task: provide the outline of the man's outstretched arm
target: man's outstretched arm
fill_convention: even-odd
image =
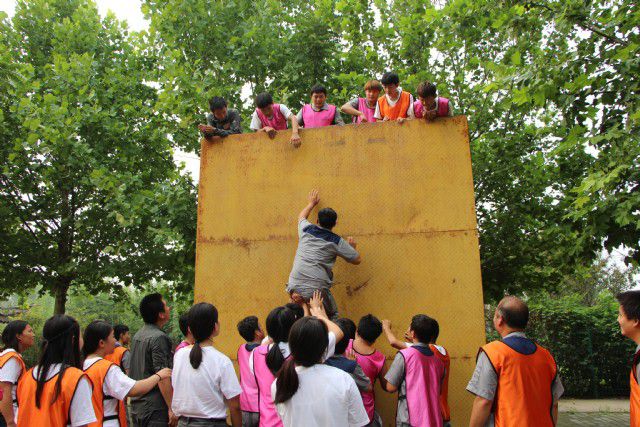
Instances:
[[[309,194],[308,199],[308,203],[303,210],[299,213],[298,220],[307,219],[314,208],[320,201],[318,189],[313,189]]]

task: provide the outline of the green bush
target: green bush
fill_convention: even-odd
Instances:
[[[530,319],[527,331],[528,336],[550,350],[556,360],[564,387],[566,397],[589,398],[629,396],[629,375],[631,360],[636,345],[630,340],[622,336],[617,322],[618,304],[611,292],[602,292],[590,307],[584,304],[582,295],[571,295],[559,297],[546,294],[538,295],[527,300],[530,310]],[[494,307],[487,311],[488,340],[496,337],[491,321]]]
[[[178,317],[190,307],[192,299],[191,295],[171,295],[166,288],[159,286],[151,287],[144,292],[133,290],[124,291],[117,299],[106,293],[93,294],[80,289],[70,296],[65,313],[77,319],[82,329],[91,321],[100,319],[115,324],[122,323],[129,326],[132,336],[144,325],[138,311],[139,302],[144,295],[154,292],[159,292],[164,295],[171,309],[171,321],[163,328],[171,338],[175,346],[182,338],[178,325]],[[31,367],[37,363],[42,332],[42,328],[45,322],[52,314],[54,302],[52,296],[32,296],[22,300],[20,306],[25,309],[23,314],[14,318],[27,321],[33,328],[36,333],[36,344],[23,355],[27,366]]]

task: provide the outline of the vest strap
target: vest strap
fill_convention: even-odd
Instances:
[[[119,419],[119,417],[116,413],[116,415],[111,415],[103,417],[103,421],[106,421]]]

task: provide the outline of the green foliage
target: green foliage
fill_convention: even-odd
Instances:
[[[329,88],[329,101],[339,105],[360,92],[363,82],[390,69],[399,72],[404,89],[412,91],[424,79],[436,81],[441,95],[451,98],[456,112],[469,116],[485,296],[495,299],[504,293],[538,289],[558,289],[564,277],[591,264],[604,243],[609,250],[623,244],[632,249],[630,259],[639,257],[640,223],[638,109],[638,11],[629,0],[607,2],[502,0],[498,1],[451,0],[441,7],[430,1],[351,1],[317,0],[295,5],[272,1],[205,2],[201,0],[145,0],[143,9],[151,20],[152,45],[160,55],[157,78],[162,88],[159,105],[168,120],[166,130],[182,148],[197,151],[195,123],[202,120],[208,95],[223,94],[248,117],[253,106],[241,104],[240,91],[248,87],[253,95],[265,89],[294,109],[308,100],[307,88],[320,80]]]
[[[618,313],[618,304],[611,293],[606,292],[601,294],[593,306],[584,306],[580,295],[567,296],[559,298],[543,296],[530,301],[531,317],[528,333],[531,337],[550,350],[555,357],[566,392],[566,396],[588,398],[597,398],[628,395],[628,381],[631,358],[635,350],[635,344],[630,340],[622,336],[616,320]]]
[[[75,318],[83,329],[91,321],[99,319],[107,321],[114,325],[120,323],[130,326],[131,337],[144,325],[138,311],[139,303],[144,295],[154,292],[160,292],[166,299],[171,309],[171,320],[164,328],[176,346],[183,339],[178,326],[178,317],[189,309],[192,303],[192,297],[174,291],[172,286],[165,284],[152,284],[143,292],[138,290],[125,288],[119,291],[117,300],[107,293],[93,293],[81,287],[75,287],[70,294],[67,306],[67,313]],[[15,318],[25,320],[35,329],[37,344],[25,352],[24,357],[28,366],[36,365],[39,352],[42,327],[47,319],[51,316],[51,308],[54,303],[54,298],[47,295],[40,296],[36,292],[21,297],[20,308],[25,310],[22,315]]]
[[[0,132],[0,292],[5,295],[35,288],[56,296],[55,312],[64,312],[67,292],[71,286],[81,286],[92,292],[103,291],[117,293],[125,286],[143,286],[153,279],[163,279],[182,289],[188,289],[192,283],[195,246],[195,190],[189,177],[180,174],[173,161],[171,142],[161,128],[163,118],[156,113],[157,91],[144,83],[153,64],[140,47],[140,35],[129,36],[125,26],[110,16],[100,20],[95,4],[91,0],[61,1],[19,1],[13,21],[2,21],[0,35],[4,79],[0,93],[0,110],[4,119]]]

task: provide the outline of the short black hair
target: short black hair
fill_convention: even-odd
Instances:
[[[259,324],[258,318],[255,316],[248,316],[238,322],[237,327],[239,333],[245,341],[250,342],[254,340],[255,336],[255,332],[260,329]]]
[[[519,329],[525,329],[527,325],[529,317],[529,310],[527,305],[521,299],[514,296],[507,296],[500,301],[497,307],[498,311],[509,327]]]
[[[295,316],[296,316],[296,320],[301,318],[304,317],[304,310],[302,306],[298,304],[290,302],[290,303],[285,304],[285,307],[294,312]]]
[[[348,347],[349,341],[355,338],[356,326],[354,322],[350,319],[346,318],[338,318],[334,323],[339,326],[343,333],[343,338],[335,344],[335,354],[339,355],[344,353]]]
[[[380,320],[376,317],[371,314],[367,314],[360,319],[357,328],[357,332],[360,337],[370,344],[373,344],[382,333],[383,331],[382,324]]]
[[[189,319],[188,312],[186,312],[179,316],[178,323],[179,328],[182,334],[186,337],[188,333],[189,321]]]
[[[426,315],[422,314],[418,314],[413,316],[410,327],[411,331],[413,331],[416,337],[421,343],[428,344],[432,342],[439,332],[436,330],[437,322],[434,323],[432,318]]]
[[[139,306],[139,310],[144,322],[147,324],[155,324],[157,321],[160,313],[164,312],[165,309],[165,305],[163,301],[161,293],[153,293],[143,297],[141,301]]]
[[[266,93],[260,93],[260,94],[256,96],[255,103],[257,108],[261,109],[273,104],[274,103],[271,94],[264,92]]]
[[[129,327],[127,325],[121,324],[116,324],[113,329],[114,331],[114,335],[115,339],[119,341],[121,336],[127,332],[129,331]]]
[[[212,111],[220,109],[227,107],[227,103],[225,99],[221,97],[215,96],[209,100],[209,103],[210,111]]]
[[[387,72],[385,73],[384,73],[381,79],[382,86],[383,85],[388,85],[393,84],[398,85],[400,82],[399,75],[394,72]]]
[[[437,91],[436,86],[435,84],[428,81],[419,84],[417,88],[417,92],[418,96],[423,98],[434,97],[437,95]]]
[[[318,213],[318,222],[322,228],[331,230],[336,224],[337,220],[337,213],[331,208],[322,208]]]
[[[326,96],[327,92],[326,89],[323,85],[319,84],[315,84],[311,89],[310,91],[310,95],[312,95],[315,93],[324,93]]]
[[[626,317],[631,320],[640,320],[640,290],[629,290],[631,291],[621,292],[615,296],[623,310]]]

